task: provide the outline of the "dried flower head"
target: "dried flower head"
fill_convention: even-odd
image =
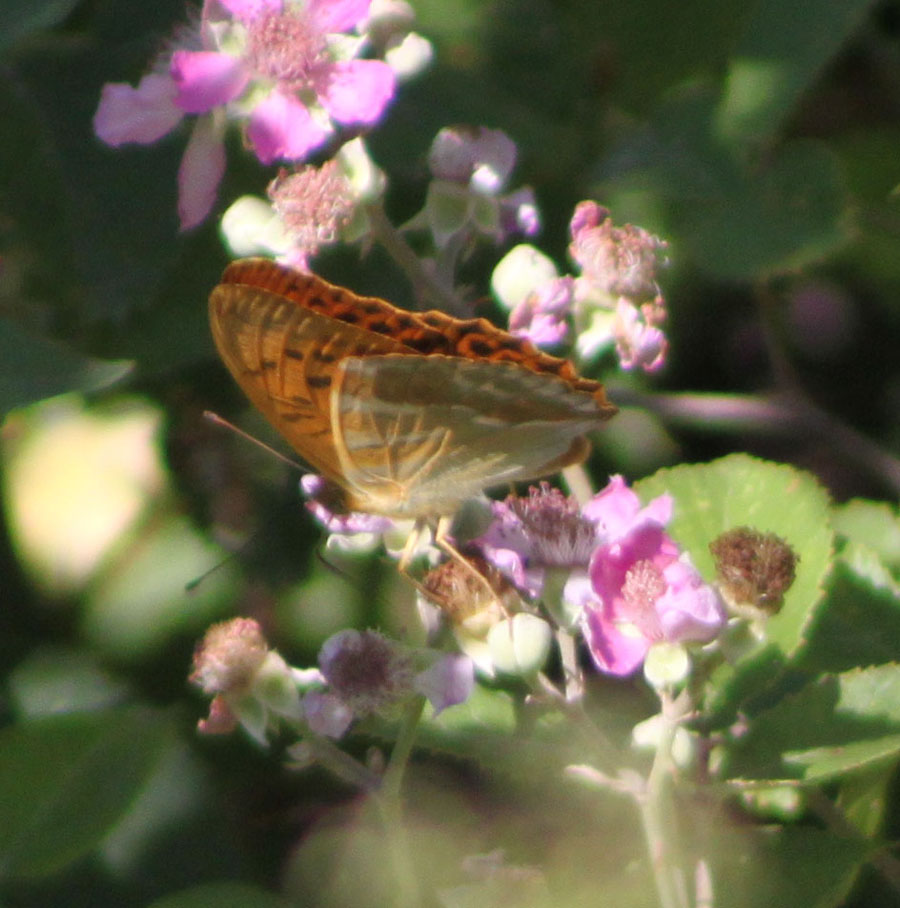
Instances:
[[[787,542],[772,532],[764,534],[750,527],[737,527],[722,534],[710,544],[709,549],[716,561],[720,589],[728,604],[737,609],[748,606],[770,614],[778,613],[783,603],[783,597],[794,581],[796,565],[799,557]]]
[[[495,620],[499,620],[506,609],[513,607],[518,597],[512,585],[498,569],[479,556],[466,557],[467,566],[457,559],[446,561],[429,571],[423,579],[423,587],[429,598],[439,606],[441,610],[453,624],[458,625],[475,616],[491,610],[495,615]]]

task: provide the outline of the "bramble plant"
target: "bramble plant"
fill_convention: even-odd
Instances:
[[[601,380],[621,412],[592,436],[596,452],[552,476],[494,498],[467,499],[454,514],[407,518],[345,508],[332,478],[308,471],[300,481],[296,510],[316,523],[314,545],[325,565],[289,603],[229,565],[198,580],[199,594],[235,603],[241,616],[224,618],[218,606],[197,610],[207,629],[194,653],[190,681],[208,699],[197,730],[213,764],[252,754],[256,773],[309,785],[314,802],[331,805],[328,820],[307,821],[274,858],[279,894],[235,881],[185,889],[188,879],[158,904],[549,905],[660,905],[662,908],[843,904],[869,890],[900,902],[900,866],[890,839],[890,791],[900,751],[900,517],[894,507],[861,498],[835,504],[822,480],[793,464],[740,453],[659,467],[678,459],[671,449],[651,464],[620,452],[654,444],[649,419],[697,424],[719,433],[784,425],[793,434],[825,439],[846,457],[851,470],[900,489],[900,463],[814,402],[800,388],[766,396],[648,391],[692,352],[689,314],[666,296],[694,242],[721,249],[719,275],[757,280],[761,299],[840,244],[824,214],[807,232],[819,152],[792,148],[775,161],[768,190],[797,203],[797,230],[779,246],[780,214],[768,223],[773,239],[748,248],[745,261],[717,245],[714,215],[668,240],[625,220],[613,199],[575,186],[563,219],[543,217],[544,187],[519,185],[515,133],[479,123],[460,125],[433,117],[429,151],[405,169],[377,153],[378,142],[396,128],[394,105],[440,58],[403,0],[207,0],[189,25],[179,28],[136,83],[105,84],[92,120],[94,134],[105,146],[167,146],[169,133],[188,134],[176,173],[177,219],[182,232],[214,223],[230,257],[265,257],[299,271],[372,258],[414,310],[439,310],[457,319],[475,319],[488,298],[517,345],[572,360],[579,377]],[[85,784],[57,788],[48,816],[87,815],[93,771],[77,768],[98,749],[137,779],[163,748],[172,726],[141,712],[127,712],[96,678],[109,719],[98,710],[83,729],[53,727],[47,742],[23,720],[0,780],[26,770],[33,748],[76,755],[76,768]],[[20,883],[68,868],[57,834],[42,821],[5,817],[9,878]],[[41,452],[40,439],[6,454],[11,525],[27,525],[27,463]],[[732,94],[717,109],[723,145],[752,112]],[[124,484],[160,498],[166,483],[155,461],[126,475]],[[248,485],[235,480],[223,454],[221,507],[244,513]],[[652,172],[667,124],[623,149]],[[107,860],[128,866],[128,835],[99,821]],[[771,203],[749,175],[739,219]],[[187,536],[171,535],[156,564],[176,564]],[[126,825],[126,803],[144,795],[122,782],[123,805],[107,814]],[[102,598],[85,623],[88,635],[104,633]],[[713,121],[711,99],[673,101]],[[399,223],[389,213],[401,185],[410,213]],[[71,849],[73,861],[100,847],[100,833]],[[128,597],[106,574],[106,602]],[[345,608],[345,602],[379,601],[366,615]],[[684,194],[700,193],[698,171],[685,176]],[[309,620],[319,624],[307,639],[288,631]],[[129,741],[147,734],[147,753],[132,754]],[[85,585],[90,572],[74,562],[66,570]],[[666,223],[653,206],[639,204],[653,224]],[[416,206],[408,205],[410,172],[415,172]],[[160,830],[173,816],[153,804]],[[228,525],[229,516],[213,510],[209,524]],[[46,441],[56,451],[67,448],[67,436]],[[474,462],[491,449],[470,445]]]

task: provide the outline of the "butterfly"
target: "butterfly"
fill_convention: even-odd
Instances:
[[[458,319],[438,311],[410,312],[381,299],[361,296],[316,276],[253,257],[231,263],[208,299],[211,330],[221,358],[246,395],[308,464],[343,490],[347,509],[394,517],[433,520],[452,514],[463,501],[495,485],[539,478],[582,461],[590,450],[585,435],[616,413],[599,382],[579,377],[569,361],[541,353],[533,344],[499,329],[483,318]]]

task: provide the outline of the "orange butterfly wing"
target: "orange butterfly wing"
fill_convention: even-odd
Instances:
[[[460,320],[439,312],[409,313],[377,298],[361,297],[318,278],[259,259],[247,259],[230,264],[210,298],[211,329],[221,357],[249,398],[310,465],[349,491],[349,504],[357,509],[403,516],[440,515],[452,511],[461,500],[497,483],[537,478],[583,459],[590,447],[582,435],[616,412],[598,382],[578,377],[571,363],[548,355],[481,319]]]

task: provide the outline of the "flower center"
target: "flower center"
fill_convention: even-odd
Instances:
[[[332,159],[320,167],[306,167],[292,174],[283,172],[269,185],[268,193],[287,230],[296,244],[309,254],[314,254],[321,245],[335,241],[340,230],[349,220],[352,213],[353,203],[349,183],[341,172],[337,161]]]
[[[595,526],[590,521],[581,516],[577,504],[546,483],[542,483],[539,489],[532,488],[528,498],[509,499],[511,510],[519,517],[527,532],[532,545],[532,557],[535,562],[550,566],[568,567],[580,564],[588,560],[596,544]]]
[[[325,36],[314,29],[302,11],[295,10],[285,13],[268,13],[252,20],[248,28],[247,59],[249,64],[261,75],[293,89],[301,89],[308,86],[312,68],[324,58],[326,49]]]
[[[627,617],[644,635],[652,639],[662,639],[662,633],[655,605],[666,589],[665,579],[660,569],[650,560],[643,560],[635,563],[627,572],[622,588],[622,596],[625,601]]]

